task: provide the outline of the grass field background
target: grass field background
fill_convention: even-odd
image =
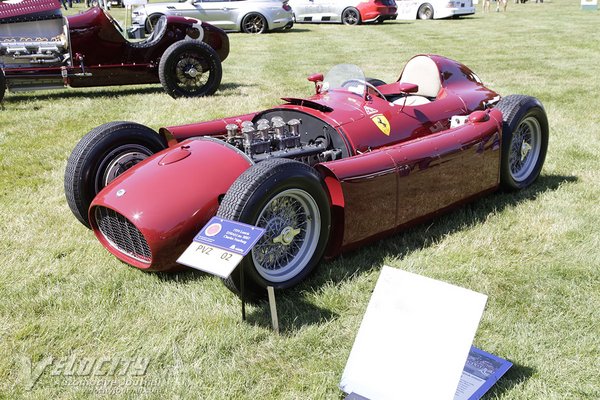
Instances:
[[[507,13],[480,14],[459,20],[386,22],[375,26],[297,25],[291,31],[257,36],[230,34],[231,54],[224,63],[222,88],[211,98],[173,100],[157,85],[6,94],[0,121],[0,398],[70,399],[101,396],[105,387],[86,385],[83,378],[53,375],[48,368],[32,386],[32,370],[47,358],[109,359],[149,358],[148,367],[139,387],[120,376],[107,377],[110,398],[295,399],[341,398],[337,386],[381,266],[385,264],[485,293],[490,296],[474,345],[514,362],[514,366],[491,391],[486,399],[600,399],[599,361],[600,357],[600,131],[600,13],[580,11],[578,1],[556,1],[539,4],[509,4]],[[271,332],[267,305],[250,306],[248,323],[240,322],[240,301],[215,278],[191,271],[174,275],[144,273],[119,262],[69,212],[62,188],[66,160],[78,140],[92,128],[107,121],[131,120],[156,128],[244,113],[276,105],[282,96],[307,96],[314,90],[304,77],[342,62],[359,64],[368,76],[390,81],[396,80],[405,62],[416,53],[435,53],[459,60],[474,70],[489,87],[504,95],[516,93],[536,96],[544,103],[550,122],[550,141],[546,163],[539,180],[525,192],[494,194],[431,222],[319,265],[317,273],[297,288],[278,295],[282,335]],[[435,385],[435,363],[432,359],[431,378]]]

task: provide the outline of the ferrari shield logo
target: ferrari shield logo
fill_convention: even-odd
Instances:
[[[391,129],[389,122],[385,116],[381,114],[378,114],[371,117],[372,120],[375,124],[385,135],[389,136],[390,134],[390,127]]]

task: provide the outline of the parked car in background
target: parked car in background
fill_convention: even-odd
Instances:
[[[395,0],[290,0],[290,4],[294,12],[295,22],[302,23],[326,23],[330,22],[337,23],[341,22],[347,25],[357,25],[363,23],[372,22],[381,23],[386,20],[396,19],[397,8]]]
[[[132,23],[145,27],[147,33],[152,32],[157,20],[164,15],[184,16],[196,18],[228,31],[238,31],[257,34],[280,29],[290,29],[293,25],[292,9],[286,0],[184,0],[179,2],[155,3],[138,7],[133,10]]]
[[[463,16],[471,15],[475,13],[475,8],[472,0],[397,0],[398,14],[398,19],[404,20],[425,19],[432,19],[455,18]]]
[[[174,97],[203,96],[213,94],[219,86],[222,74],[221,62],[229,55],[229,40],[224,31],[194,18],[166,17],[157,22],[157,29],[145,41],[131,42],[124,38],[124,29],[108,12],[97,7],[67,18],[61,15],[59,0],[23,0],[17,3],[0,2],[0,102],[6,89],[13,91],[43,90],[68,86],[83,87],[153,83],[161,83],[168,94]]]

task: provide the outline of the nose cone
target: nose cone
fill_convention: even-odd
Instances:
[[[194,236],[201,228],[218,210],[220,196],[224,195],[231,185],[252,163],[243,153],[219,140],[208,138],[193,138],[185,141],[167,151],[154,156],[127,171],[100,192],[93,201],[89,213],[91,225],[98,239],[115,256],[133,266],[147,270],[160,271],[171,269],[177,266],[175,261],[191,242]]]

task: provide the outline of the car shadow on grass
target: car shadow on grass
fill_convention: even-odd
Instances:
[[[579,179],[574,176],[552,175],[541,175],[535,184],[523,190],[515,192],[506,192],[500,191],[486,196],[457,208],[431,220],[399,232],[346,253],[328,262],[323,262],[317,268],[317,273],[300,285],[300,289],[313,291],[326,284],[339,284],[353,278],[358,274],[381,268],[385,258],[390,257],[401,259],[414,252],[437,243],[446,236],[455,232],[461,231],[482,223],[493,213],[499,213],[508,208],[512,208],[520,203],[534,200],[542,194],[559,189],[561,185],[575,182]]]
[[[321,324],[335,319],[340,315],[332,311],[315,305],[306,300],[300,295],[276,293],[276,298],[277,314],[280,334],[285,335],[292,335],[298,332],[302,327]],[[246,313],[247,323],[267,328],[272,328],[270,306],[266,300],[254,304],[254,307]]]
[[[389,256],[402,258],[413,252],[436,243],[445,236],[485,222],[489,215],[517,205],[522,202],[534,200],[542,194],[559,189],[561,185],[576,182],[578,177],[557,175],[542,175],[535,184],[528,188],[517,192],[498,192],[469,203],[433,220],[413,227],[381,240],[372,243],[317,266],[317,273],[295,288],[283,291],[276,291],[277,308],[280,333],[292,335],[305,326],[326,323],[336,318],[340,315],[331,310],[315,305],[308,300],[305,291],[316,292],[326,285],[339,285],[359,275],[381,267],[385,258]],[[247,323],[271,328],[271,316],[268,302],[265,300],[254,303],[248,308]],[[193,281],[208,275],[199,271],[189,269],[175,274],[158,273],[159,279],[170,280],[175,279],[179,282]],[[529,368],[516,365],[512,369],[511,380],[515,385],[529,377],[534,372]]]
[[[338,317],[338,314],[330,310],[315,305],[306,300],[296,289],[291,289],[287,291],[276,291],[276,302],[279,324],[280,334],[292,334],[296,332],[301,328],[305,326],[323,323]],[[265,299],[259,300],[246,299],[246,315],[248,323],[254,325],[266,328],[271,328],[271,316],[269,303],[266,299],[266,291],[265,294]],[[211,276],[210,274],[190,268],[183,268],[175,273],[169,272],[154,272],[155,276],[162,281],[171,282],[175,281],[180,284],[184,284],[188,282],[194,282],[200,279]],[[223,284],[223,291],[229,290]],[[232,292],[230,296],[236,296]],[[241,308],[241,298],[240,300],[240,310]]]
[[[12,94],[6,95],[2,103],[17,103],[24,100],[42,100],[73,99],[88,98],[92,99],[101,98],[119,97],[144,94],[158,94],[162,93],[168,97],[161,85],[154,85],[156,86],[108,87],[99,89],[93,88],[63,88],[44,94],[39,94],[34,91],[25,93]],[[248,83],[241,84],[230,82],[220,84],[218,91],[214,95],[209,97],[225,95],[229,96],[231,93],[224,94],[225,91],[239,90],[244,87],[256,86]]]

